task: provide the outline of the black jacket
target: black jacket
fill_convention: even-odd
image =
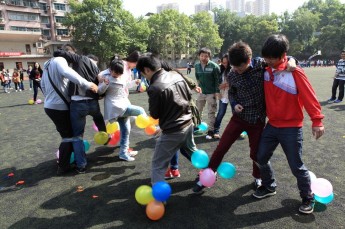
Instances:
[[[67,52],[62,50],[59,50],[54,52],[54,57],[58,57],[59,56],[65,58],[68,63],[72,64],[72,68],[81,76],[85,79],[90,82],[92,82],[98,85],[98,80],[97,76],[100,72],[97,66],[86,56],[76,54]],[[90,97],[96,99],[100,98],[99,97],[98,93],[95,93],[89,90],[86,91],[84,95],[82,90],[75,84],[71,82],[69,84],[69,96],[78,95]]]
[[[150,81],[150,85],[147,91],[149,98],[149,111],[151,116],[156,119],[159,119],[159,125],[164,133],[170,133],[175,132],[184,128],[192,123],[192,115],[190,107],[191,93],[185,80],[177,73],[173,71],[167,72],[164,70],[160,70],[155,73]]]

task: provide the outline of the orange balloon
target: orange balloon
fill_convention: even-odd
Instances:
[[[147,135],[152,135],[156,133],[156,127],[153,125],[151,125],[147,127],[146,126],[145,130],[144,130]]]
[[[163,216],[165,212],[165,208],[163,203],[155,200],[152,200],[146,207],[146,213],[148,218],[155,221],[161,219]]]
[[[158,125],[159,124],[159,120],[157,119],[155,119],[150,116],[149,115],[149,120],[151,125]]]

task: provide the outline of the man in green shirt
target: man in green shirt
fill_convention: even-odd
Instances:
[[[206,139],[212,139],[214,136],[214,130],[215,116],[217,109],[217,98],[219,95],[219,85],[220,69],[219,65],[214,62],[210,60],[211,56],[211,51],[207,48],[201,48],[198,53],[199,57],[200,63],[195,64],[195,74],[198,85],[202,90],[202,93],[198,94],[196,101],[196,105],[202,117],[204,107],[207,101],[208,117],[208,125],[209,129],[207,134]]]

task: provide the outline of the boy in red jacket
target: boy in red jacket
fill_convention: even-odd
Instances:
[[[303,119],[303,106],[312,120],[312,133],[316,139],[320,138],[324,133],[324,127],[321,120],[325,117],[321,113],[321,108],[313,89],[302,69],[298,67],[292,72],[285,71],[287,60],[286,55],[290,44],[284,35],[271,35],[265,42],[262,49],[262,55],[268,66],[264,75],[264,85],[266,108],[268,122],[262,134],[258,152],[257,153],[257,161],[259,165],[262,181],[262,185],[256,191],[253,196],[259,199],[276,194],[276,184],[273,170],[269,161],[274,151],[280,143],[286,156],[291,170],[293,174],[297,179],[297,183],[302,201],[299,211],[306,214],[312,213],[314,206],[314,198],[310,186],[310,178],[308,170],[302,161],[302,149],[303,137],[302,133]]]

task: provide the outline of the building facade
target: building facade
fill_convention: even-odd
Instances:
[[[251,1],[239,0],[227,0],[226,3],[226,9],[230,10],[231,12],[235,12],[240,16],[245,16],[249,14],[252,14],[256,16],[260,16],[270,14],[270,0],[255,0]]]
[[[179,5],[176,3],[167,3],[169,4],[164,4],[157,6],[157,13],[160,13],[165,10],[171,9],[179,11]]]
[[[62,25],[66,12],[69,12],[69,5],[67,0],[0,0],[0,70],[5,68],[10,70],[22,68],[27,69],[29,65],[33,66],[35,62],[42,64],[52,56],[52,53],[66,43],[70,42],[70,34],[68,29]]]

